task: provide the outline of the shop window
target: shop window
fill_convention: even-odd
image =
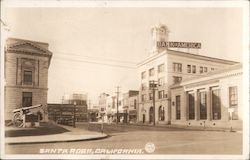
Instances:
[[[212,116],[213,120],[217,120],[221,119],[221,104],[220,97],[219,93],[220,93],[219,89],[215,89],[217,90],[212,90]]]
[[[32,92],[23,92],[22,95],[22,105],[23,107],[27,107],[32,106]]]
[[[191,120],[195,119],[195,105],[194,94],[192,93],[193,94],[189,93],[188,96],[188,100],[189,100],[188,104],[189,108],[188,107],[189,115],[189,119]]]
[[[181,118],[181,109],[180,100],[180,96],[178,96],[180,95],[176,96],[176,120],[180,120]]]
[[[199,101],[200,105],[200,119],[203,120],[207,119],[207,109],[206,96],[206,92],[199,92],[199,99],[200,103]]]

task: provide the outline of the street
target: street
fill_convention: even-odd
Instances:
[[[110,135],[108,138],[99,140],[71,142],[53,143],[33,144],[11,145],[5,145],[6,149],[6,154],[38,154],[40,151],[40,149],[58,149],[56,148],[65,149],[94,149],[98,148],[103,149],[142,149],[147,154],[144,149],[146,144],[150,142],[155,145],[155,150],[153,154],[242,154],[242,133],[230,132],[208,131],[196,131],[180,129],[167,128],[163,130],[146,130],[145,128],[141,129],[141,127],[130,129],[132,128],[127,129],[125,126],[123,131],[111,130],[110,128],[106,133]],[[77,127],[82,127],[78,125]]]

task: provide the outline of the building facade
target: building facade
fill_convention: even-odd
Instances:
[[[155,119],[156,124],[171,124],[171,97],[170,86],[190,78],[199,78],[204,76],[211,72],[224,68],[228,66],[236,64],[237,62],[215,58],[184,52],[173,50],[170,49],[166,46],[159,45],[159,42],[164,42],[167,44],[169,39],[168,35],[169,31],[167,27],[163,25],[159,25],[152,28],[151,32],[152,36],[152,50],[150,55],[144,60],[138,64],[139,77],[140,81],[139,104],[139,122],[144,123],[153,123],[154,119]],[[155,94],[153,94],[153,90],[149,88],[149,83],[153,81],[157,86],[155,89]],[[155,100],[155,109],[153,106],[153,97]]]
[[[5,98],[4,96],[5,104],[5,120],[11,120],[13,115],[12,111],[17,108],[26,107],[39,104],[44,105],[41,111],[42,115],[42,120],[46,121],[48,119],[47,112],[47,103],[48,81],[48,70],[51,62],[52,52],[48,50],[49,44],[47,43],[33,41],[13,38],[9,38],[6,42],[5,53],[5,72],[4,76],[5,80]]]
[[[125,122],[134,123],[138,122],[137,121],[138,115],[137,117],[138,110],[137,112],[138,108],[138,105],[139,91],[133,90],[129,90],[128,92],[123,94],[123,107],[125,111],[124,116]]]

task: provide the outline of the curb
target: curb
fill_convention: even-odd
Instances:
[[[103,139],[109,137],[109,135],[105,134],[103,134],[103,136],[96,137],[90,138],[75,139],[67,140],[57,140],[45,141],[41,141],[25,142],[5,142],[5,144],[13,145],[18,144],[35,144],[50,143],[56,143],[71,142],[83,141],[96,140]]]

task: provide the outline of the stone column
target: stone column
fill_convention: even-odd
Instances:
[[[194,101],[195,115],[195,120],[199,120],[199,105],[200,107],[199,102],[199,94],[198,96],[199,93],[196,89],[194,92]]]

